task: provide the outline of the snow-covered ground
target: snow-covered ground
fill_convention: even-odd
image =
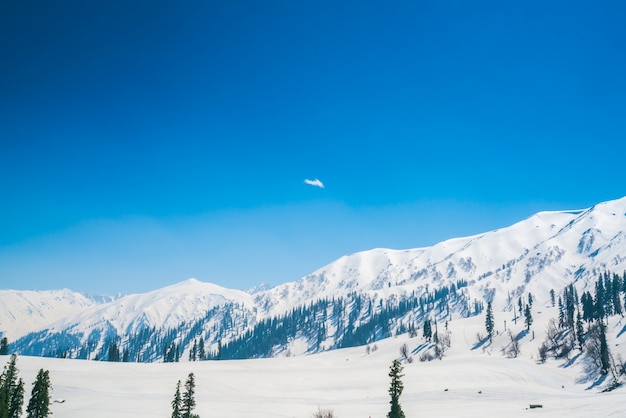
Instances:
[[[412,339],[405,334],[376,343],[376,349],[361,347],[339,350],[308,356],[254,360],[137,364],[22,357],[17,358],[20,375],[27,383],[27,393],[39,367],[50,370],[53,400],[65,402],[51,404],[55,418],[169,417],[177,379],[183,382],[191,371],[196,375],[196,411],[202,418],[311,417],[318,407],[332,409],[338,418],[384,418],[389,410],[389,367],[393,359],[399,358],[401,345],[406,344],[413,352],[424,342],[420,335]],[[504,320],[515,334],[524,329],[522,322],[513,323],[511,313],[494,313],[498,334],[491,345],[476,347],[478,331],[484,335],[484,316],[450,321],[449,326],[452,344],[442,361],[420,362],[418,352],[413,353],[414,363],[404,363],[404,392],[400,400],[406,417],[591,417],[625,417],[626,389],[620,388],[608,393],[599,393],[609,380],[596,385],[585,376],[582,356],[566,367],[566,360],[549,359],[546,364],[537,364],[537,348],[544,339],[547,320],[556,317],[556,309],[535,307],[532,331],[520,340],[521,353],[517,359],[506,358],[500,351],[509,338],[504,329]],[[610,322],[611,349],[615,357],[620,355],[623,325],[614,317]],[[530,404],[541,404],[543,408],[529,409]],[[7,363],[8,357],[0,357],[1,364]],[[439,324],[439,332],[443,333],[443,324]]]

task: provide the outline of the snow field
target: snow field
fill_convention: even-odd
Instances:
[[[191,371],[196,377],[196,412],[203,418],[266,418],[309,418],[319,407],[332,409],[338,418],[384,418],[388,410],[389,366],[394,358],[399,358],[400,348],[405,343],[412,352],[425,342],[420,336],[410,339],[406,334],[376,342],[376,350],[367,355],[365,347],[360,347],[331,351],[315,355],[252,360],[138,364],[23,357],[18,358],[19,375],[26,381],[27,397],[39,367],[50,370],[53,400],[65,400],[65,403],[52,403],[55,418],[169,417],[176,381],[184,382]],[[525,328],[521,320],[514,325],[511,312],[494,312],[497,334],[492,343],[475,348],[477,331],[484,335],[484,315],[466,319],[453,320],[449,323],[452,345],[442,360],[419,362],[419,352],[413,354],[414,362],[404,364],[404,392],[400,400],[406,417],[587,417],[592,416],[621,417],[626,396],[622,388],[609,393],[599,393],[604,384],[593,386],[594,380],[585,377],[582,357],[566,368],[566,361],[550,359],[544,364],[537,364],[537,348],[545,338],[545,328],[549,320],[556,317],[556,308],[533,309],[534,321],[531,331],[520,340],[521,354],[515,360],[505,357],[500,349],[510,340],[504,330],[504,319],[516,334]],[[614,318],[610,323],[609,332],[614,357],[620,355],[622,335],[617,336],[624,325]],[[529,404],[542,404],[543,408],[529,409]],[[444,332],[443,324],[439,324],[439,333]],[[9,359],[0,356],[3,365]]]

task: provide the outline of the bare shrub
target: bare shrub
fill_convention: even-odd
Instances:
[[[539,358],[541,362],[541,363],[545,363],[547,358],[548,348],[547,344],[544,341],[538,349]]]
[[[331,409],[326,409],[318,408],[318,411],[313,414],[311,418],[336,418],[336,417]]]
[[[434,357],[440,360],[442,359],[444,354],[445,350],[440,343],[437,343],[434,347]]]
[[[509,343],[503,350],[507,356],[511,358],[515,358],[519,355],[520,351],[519,343],[518,339],[514,336],[510,329],[509,328],[508,333],[508,334],[510,341]]]
[[[548,323],[546,327],[546,340],[541,344],[545,352],[542,354],[547,355],[548,351],[553,354],[555,358],[569,358],[570,353],[574,347],[574,343],[569,329],[560,329],[557,324],[556,320],[553,317]]]
[[[444,357],[444,355],[447,350],[451,345],[450,331],[446,331],[438,338],[436,343],[434,347],[434,357],[440,360]]]
[[[560,345],[560,341],[562,336],[562,331],[559,329],[555,319],[551,318],[546,327],[546,339],[548,342],[548,346],[551,350],[555,350]]]
[[[412,363],[413,359],[411,355],[409,354],[409,350],[407,344],[403,344],[400,348],[400,352],[402,359],[408,363]]]
[[[569,338],[566,338],[555,350],[555,358],[565,358],[569,360],[570,353],[573,351],[575,344],[575,339],[573,334],[569,334]]]
[[[439,343],[445,348],[450,348],[451,346],[451,342],[450,331],[446,331],[446,332],[442,334],[442,335],[439,339]]]

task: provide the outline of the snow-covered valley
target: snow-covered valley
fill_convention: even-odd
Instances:
[[[318,408],[331,409],[338,418],[385,417],[389,409],[389,367],[393,359],[400,358],[400,347],[406,343],[412,352],[425,342],[421,336],[411,338],[406,334],[376,342],[375,348],[358,347],[338,350],[307,356],[246,360],[167,363],[118,363],[19,356],[20,375],[30,383],[40,367],[50,370],[54,416],[60,418],[99,417],[169,417],[176,382],[192,371],[196,377],[196,411],[202,418],[311,417]],[[492,344],[476,348],[476,334],[484,331],[484,316],[450,321],[451,346],[441,361],[419,362],[419,353],[413,353],[413,363],[404,362],[404,391],[400,401],[406,417],[528,417],[532,416],[555,417],[623,416],[624,389],[600,393],[607,382],[587,375],[583,358],[573,351],[570,360],[549,358],[544,365],[537,362],[537,348],[544,338],[547,322],[557,314],[556,308],[537,309],[531,332],[520,340],[520,355],[514,359],[506,357],[500,350],[508,343],[503,321],[517,333],[525,328],[521,322],[514,324],[510,312],[494,312],[497,334]],[[619,356],[624,336],[617,336],[623,326],[621,321],[609,325],[614,356]],[[528,409],[532,403],[543,408]]]

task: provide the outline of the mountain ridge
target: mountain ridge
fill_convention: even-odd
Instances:
[[[626,257],[622,256],[626,231],[626,198],[596,204],[589,209],[539,212],[510,226],[466,237],[448,239],[429,247],[400,250],[378,248],[346,255],[295,281],[284,283],[268,289],[260,288],[251,293],[190,279],[146,293],[124,296],[107,303],[87,305],[82,312],[47,322],[34,339],[40,343],[51,336],[65,333],[72,336],[72,341],[85,341],[91,336],[99,341],[93,343],[102,353],[109,339],[127,340],[144,329],[160,329],[159,345],[163,343],[163,336],[175,329],[181,336],[171,337],[189,351],[192,336],[206,338],[208,347],[215,349],[223,343],[235,339],[271,318],[282,318],[302,306],[312,306],[317,301],[356,300],[362,296],[368,304],[377,304],[379,313],[388,304],[411,298],[429,298],[431,294],[464,287],[452,309],[458,315],[469,315],[472,303],[479,310],[482,303],[492,302],[497,310],[513,309],[514,301],[531,292],[539,303],[547,304],[549,291],[559,291],[572,282],[582,290],[590,289],[597,275],[607,270],[619,272],[626,269]],[[300,352],[308,352],[339,344],[343,327],[337,325],[337,317],[333,326],[324,326],[325,333],[332,329],[335,334],[313,344],[309,340]],[[350,313],[357,325],[372,317],[372,310]],[[405,318],[394,318],[396,328],[402,331]],[[347,316],[341,305],[329,311]]]

